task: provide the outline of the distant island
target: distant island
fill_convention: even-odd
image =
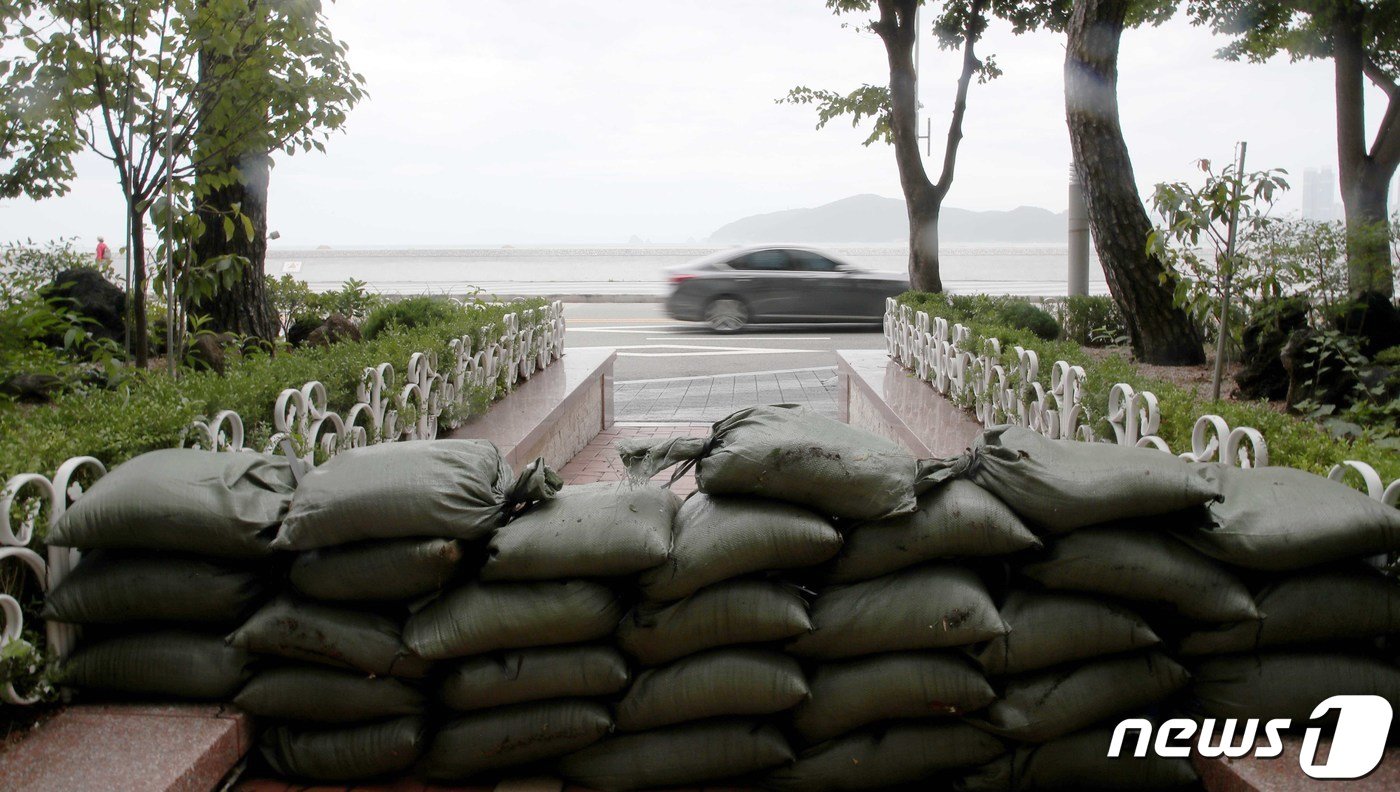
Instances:
[[[718,228],[708,239],[709,243],[730,244],[785,242],[836,243],[908,243],[908,224],[904,201],[865,193],[811,208],[793,209],[744,217]],[[1064,242],[1066,238],[1066,214],[1035,207],[1020,207],[1007,211],[975,211],[944,207],[940,217],[939,236],[942,243]]]

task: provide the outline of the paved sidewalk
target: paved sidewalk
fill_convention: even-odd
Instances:
[[[618,421],[654,422],[714,422],[737,410],[754,405],[788,403],[804,405],[819,413],[833,417],[837,415],[836,390],[838,380],[834,366],[822,368],[668,379],[621,381],[615,383],[615,416]]]
[[[593,440],[559,471],[566,484],[580,484],[623,480],[627,475],[613,444],[623,439],[662,439],[670,437],[707,437],[711,428],[709,424],[668,423],[664,424],[618,423],[599,433]],[[696,490],[694,472],[689,472],[671,487],[674,492],[683,497]],[[654,477],[655,482],[664,483],[670,480],[672,471],[668,470]]]

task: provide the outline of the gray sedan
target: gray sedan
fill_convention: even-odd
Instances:
[[[665,305],[668,315],[677,320],[705,322],[718,333],[734,333],[753,323],[784,322],[878,322],[885,311],[885,299],[910,289],[907,276],[863,270],[829,252],[811,248],[760,246],[724,251],[668,270],[672,290]]]

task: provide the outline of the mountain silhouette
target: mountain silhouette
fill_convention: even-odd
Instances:
[[[708,242],[727,244],[788,242],[833,243],[908,243],[908,223],[904,201],[870,194],[864,194],[838,200],[818,207],[787,210],[744,217],[723,226],[710,235]],[[975,211],[946,207],[940,213],[939,238],[946,243],[1064,242],[1066,238],[1066,213],[1024,206],[1008,211]]]

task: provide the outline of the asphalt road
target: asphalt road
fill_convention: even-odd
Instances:
[[[860,325],[757,325],[733,335],[716,334],[701,323],[679,322],[666,317],[662,305],[655,303],[570,303],[565,305],[566,348],[593,347],[614,347],[618,352],[615,373],[617,382],[740,373],[784,371],[834,366],[836,349],[880,349],[885,345],[879,324]]]

